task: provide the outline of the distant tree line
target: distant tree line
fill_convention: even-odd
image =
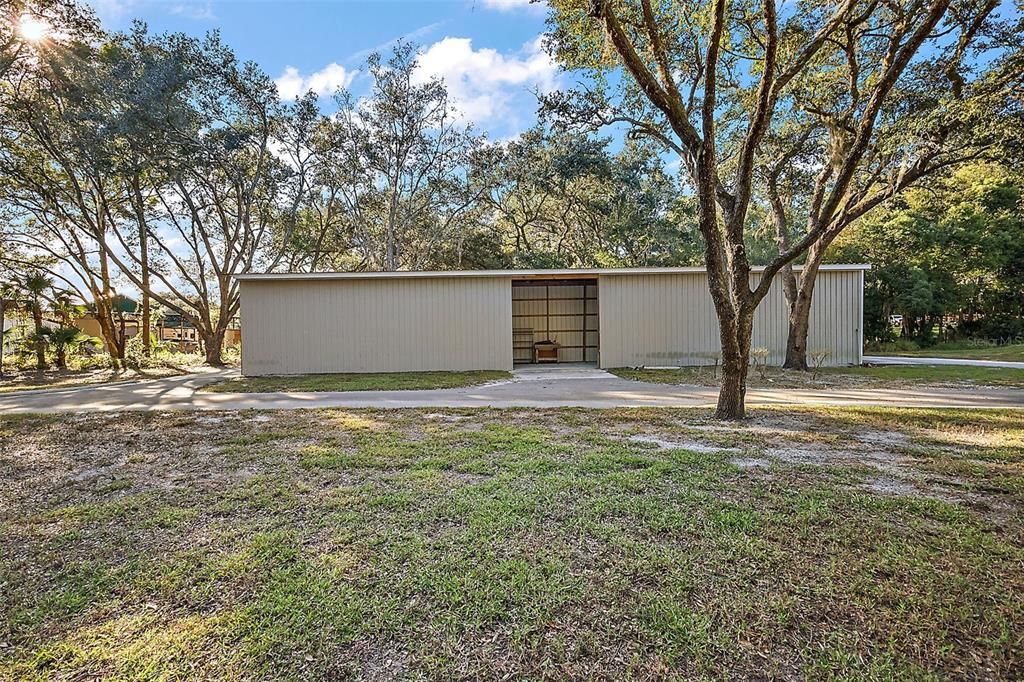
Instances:
[[[865,299],[865,337],[872,342],[891,342],[901,337],[927,347],[940,340],[973,339],[993,343],[1024,343],[1024,178],[1018,170],[994,163],[976,163],[956,170],[906,195],[866,217],[837,240],[828,254],[829,260],[869,262],[874,268],[866,274]]]
[[[706,266],[720,330],[723,378],[717,416],[742,418],[754,312],[778,277],[790,310],[786,366],[806,370],[808,323],[818,267],[831,258],[872,261],[868,293],[873,331],[899,309],[908,333],[923,337],[952,320],[961,331],[1019,317],[1013,236],[1015,190],[1003,192],[961,169],[1003,177],[998,187],[1019,187],[1010,170],[1019,162],[1024,84],[1021,23],[996,0],[806,3],[777,6],[775,0],[673,3],[650,0],[550,0],[548,50],[581,78],[577,88],[543,97],[538,125],[509,142],[493,143],[460,116],[443,82],[418,71],[416,47],[406,43],[366,60],[367,92],[338,91],[328,114],[314,93],[284,103],[270,78],[253,64],[240,62],[217,35],[155,34],[139,23],[125,33],[105,34],[90,12],[71,0],[13,0],[24,11],[59,29],[43,40],[19,38],[14,24],[2,28],[0,67],[0,263],[14,272],[39,271],[76,291],[95,311],[114,359],[119,357],[112,303],[119,288],[141,291],[143,333],[148,340],[152,305],[177,313],[197,328],[210,363],[220,364],[223,337],[240,304],[235,275],[242,272],[698,264]],[[974,252],[962,240],[980,239]]]
[[[326,115],[312,92],[293,103],[282,102],[272,80],[252,63],[241,63],[215,32],[201,39],[181,34],[155,35],[140,23],[125,33],[105,34],[85,7],[61,1],[24,7],[61,31],[35,44],[20,39],[11,25],[0,97],[0,200],[6,218],[0,237],[0,260],[10,273],[37,272],[76,292],[95,313],[113,361],[124,359],[125,342],[117,333],[115,302],[118,290],[141,291],[141,327],[147,353],[154,304],[184,317],[198,330],[209,363],[220,364],[224,334],[240,306],[236,274],[252,271],[372,270],[671,264],[695,261],[699,251],[676,182],[650,145],[631,143],[617,149],[610,140],[538,126],[508,144],[493,144],[460,117],[441,80],[420,76],[415,46],[401,43],[388,55],[369,56],[370,91],[360,98],[343,89],[335,94],[336,112]]]

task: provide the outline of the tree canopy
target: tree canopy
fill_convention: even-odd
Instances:
[[[869,260],[877,265],[868,299],[904,317],[907,333],[924,337],[956,316],[958,330],[1019,318],[1016,195],[1024,100],[1021,20],[994,0],[798,2],[710,0],[685,4],[663,0],[551,0],[546,47],[577,80],[576,87],[542,97],[538,124],[509,140],[489,141],[459,110],[444,81],[424,74],[416,45],[402,42],[365,60],[366,92],[338,91],[330,105],[313,93],[283,102],[273,82],[257,65],[240,61],[215,31],[203,37],[154,33],[141,23],[122,33],[104,33],[92,13],[72,0],[18,0],[15,11],[53,28],[30,41],[13,23],[0,28],[0,267],[19,275],[39,271],[76,294],[95,313],[113,361],[123,360],[125,345],[117,330],[117,297],[137,293],[145,330],[157,305],[197,329],[211,364],[219,364],[223,339],[240,307],[236,274],[252,271],[705,265],[719,322],[724,374],[719,416],[742,417],[753,313],[777,279],[790,305],[790,360],[800,367],[817,267],[827,259]]]
[[[682,4],[665,0],[552,0],[550,44],[555,54],[568,66],[592,71],[597,85],[551,98],[548,107],[570,126],[625,125],[632,136],[655,140],[679,155],[695,198],[704,259],[721,332],[724,376],[717,412],[723,418],[742,418],[753,314],[779,272],[807,253],[800,292],[791,280],[786,292],[793,295],[793,318],[807,317],[813,287],[813,273],[826,247],[844,228],[927,175],[978,156],[999,139],[999,127],[989,123],[1020,104],[1006,101],[1020,84],[1019,53],[1021,26],[999,17],[997,1],[957,3],[947,0],[881,3],[870,0],[850,0],[840,3],[810,1],[779,7],[775,1],[739,2],[720,0]],[[756,282],[751,277],[752,260],[747,248],[751,213],[759,202],[768,207],[777,226],[778,250]]]
[[[832,261],[858,260],[874,264],[867,276],[865,296],[865,334],[872,341],[892,341],[895,335],[890,316],[900,316],[903,335],[926,345],[936,340],[935,334],[1010,342],[1024,338],[1024,182],[1019,173],[991,163],[974,163],[907,194],[883,210],[874,213],[839,237],[827,256]]]
[[[421,74],[416,46],[401,42],[387,55],[372,54],[366,61],[371,89],[360,97],[341,89],[335,96],[336,111],[323,110],[312,92],[292,103],[282,102],[271,79],[254,64],[240,62],[216,32],[201,38],[180,34],[154,34],[139,22],[125,33],[102,34],[84,9],[79,20],[47,41],[19,47],[27,55],[2,81],[3,108],[0,118],[0,203],[10,219],[0,233],[5,268],[43,271],[77,293],[95,313],[114,362],[124,359],[125,339],[119,337],[115,302],[120,291],[141,292],[144,326],[149,326],[151,302],[187,320],[199,332],[211,363],[219,363],[223,337],[240,308],[236,274],[251,271],[512,267],[526,265],[670,264],[694,260],[693,233],[676,219],[688,217],[662,159],[648,145],[632,144],[618,150],[613,140],[554,131],[542,125],[507,144],[492,143],[474,129],[453,105],[444,82]]]

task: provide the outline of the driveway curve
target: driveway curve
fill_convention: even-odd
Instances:
[[[642,407],[709,407],[715,404],[718,390],[707,387],[642,383],[624,379],[594,368],[517,371],[511,380],[464,388],[433,390],[391,391],[256,393],[209,393],[198,390],[207,384],[237,375],[236,369],[141,381],[0,394],[0,414],[185,410],[218,410],[332,408],[391,408],[512,407],[528,408],[575,407],[600,408]],[[1024,390],[979,388],[971,390],[914,388],[906,389],[749,389],[748,406],[804,405],[975,408],[1024,408]]]

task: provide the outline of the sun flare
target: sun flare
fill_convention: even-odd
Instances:
[[[21,17],[18,24],[18,34],[25,40],[31,42],[38,42],[43,40],[49,36],[51,32],[51,26],[46,22],[26,14]]]

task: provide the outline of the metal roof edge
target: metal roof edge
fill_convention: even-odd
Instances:
[[[281,281],[371,279],[461,278],[499,278],[580,277],[641,275],[696,274],[706,273],[705,267],[649,267],[645,268],[598,268],[515,270],[475,270],[431,271],[383,271],[292,273],[247,273],[233,276],[240,281]],[[871,269],[871,264],[828,264],[818,267],[822,271],[866,271]],[[751,267],[751,273],[757,274],[764,271],[764,266]],[[799,272],[803,268],[797,264],[793,269]]]

